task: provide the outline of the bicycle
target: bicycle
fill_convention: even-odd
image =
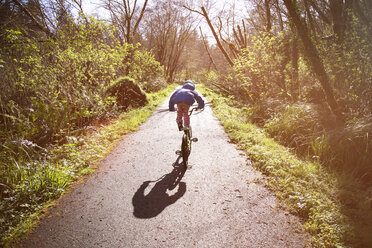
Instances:
[[[194,137],[192,137],[192,131],[191,124],[188,130],[183,128],[184,133],[182,137],[181,150],[177,150],[176,153],[178,155],[182,157],[182,162],[185,169],[185,171],[188,167],[188,159],[191,152],[191,146],[192,142],[197,142],[198,140],[198,138]],[[198,108],[196,106],[189,111],[189,116],[191,116],[194,110],[198,110]]]

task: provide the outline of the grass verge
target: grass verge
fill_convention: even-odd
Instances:
[[[353,247],[357,242],[355,235],[355,229],[353,221],[345,214],[345,206],[341,204],[337,196],[339,192],[339,177],[335,174],[326,170],[318,163],[308,161],[304,161],[295,156],[289,149],[277,143],[262,129],[249,122],[249,110],[235,107],[232,100],[224,98],[208,89],[200,87],[199,89],[203,95],[207,97],[212,104],[214,113],[220,121],[231,140],[237,144],[240,149],[244,150],[247,155],[251,160],[254,167],[261,171],[267,178],[267,182],[281,201],[285,203],[289,210],[303,219],[305,228],[312,236],[311,242],[314,247]]]
[[[53,204],[53,200],[57,198],[67,190],[69,186],[81,175],[93,172],[95,167],[104,156],[111,152],[121,137],[126,134],[135,130],[151,116],[156,107],[164,101],[174,89],[176,85],[170,85],[169,87],[156,93],[148,95],[149,103],[147,106],[129,111],[111,120],[107,123],[96,125],[88,129],[85,133],[72,137],[68,137],[68,142],[65,144],[56,148],[49,152],[48,159],[44,161],[15,161],[16,170],[14,170],[14,187],[8,189],[2,192],[2,200],[0,204],[0,221],[1,227],[0,246],[8,247],[15,241],[29,231],[32,226],[34,226],[43,214],[47,206]]]

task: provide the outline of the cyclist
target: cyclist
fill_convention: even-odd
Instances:
[[[198,109],[203,109],[205,104],[202,97],[195,89],[195,85],[190,79],[184,82],[183,86],[176,89],[172,94],[169,101],[169,111],[175,111],[174,105],[177,104],[177,116],[176,121],[180,132],[183,129],[187,130],[190,126],[190,118],[188,112],[190,107],[196,100],[198,104]],[[182,123],[182,119],[184,123],[184,128]]]

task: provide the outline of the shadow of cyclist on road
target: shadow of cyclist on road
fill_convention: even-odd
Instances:
[[[134,209],[133,213],[135,217],[140,218],[152,218],[158,215],[168,206],[174,203],[185,194],[186,190],[186,183],[180,181],[186,172],[183,168],[182,163],[179,163],[180,156],[173,165],[174,169],[168,174],[166,174],[157,180],[155,181],[147,181],[143,182],[139,189],[137,190],[132,199],[132,202]],[[152,182],[157,182],[153,187],[148,194],[144,194],[146,189]],[[173,190],[178,186],[178,190],[174,193],[173,192],[167,193]]]

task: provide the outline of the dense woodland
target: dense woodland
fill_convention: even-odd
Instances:
[[[42,185],[30,190],[28,184],[37,180],[35,172],[54,165],[51,151],[67,144],[95,121],[106,119],[147,103],[146,94],[155,92],[174,82],[192,79],[232,99],[241,108],[246,110],[249,120],[263,128],[282,144],[288,146],[302,158],[321,162],[325,168],[352,178],[363,185],[363,190],[370,190],[372,180],[372,2],[368,0],[264,0],[219,1],[135,0],[102,0],[97,7],[106,10],[107,16],[92,17],[86,13],[85,0],[0,0],[0,166],[1,232],[6,232],[20,220],[18,211],[33,212],[31,205],[53,198],[52,186]]]

